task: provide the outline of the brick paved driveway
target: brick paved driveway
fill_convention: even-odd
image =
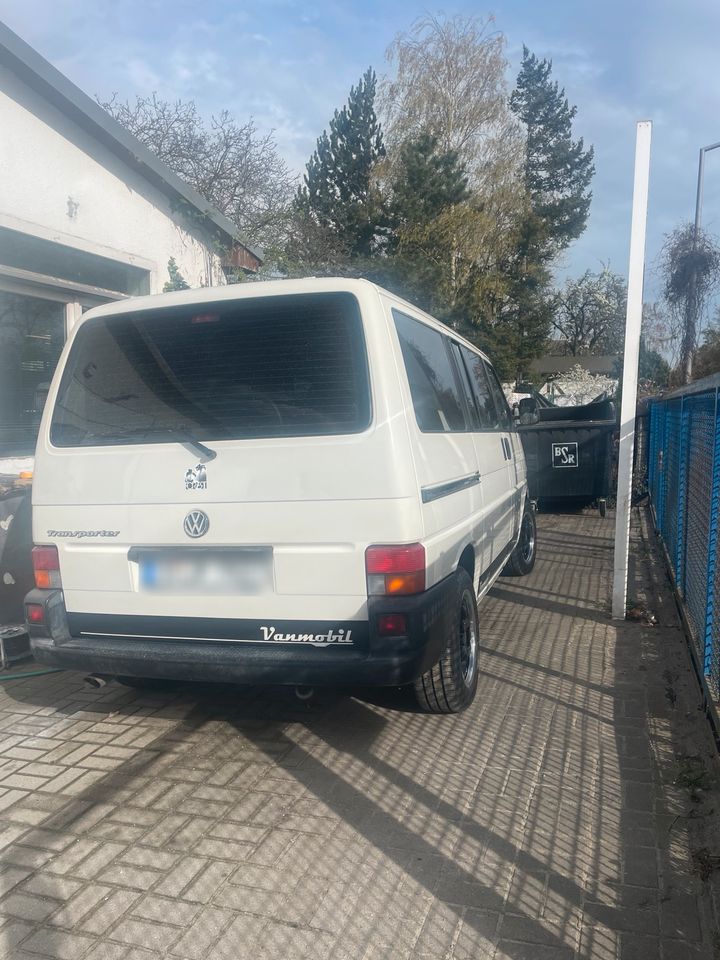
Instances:
[[[605,613],[613,527],[595,516],[541,517],[539,566],[528,581],[502,580],[482,607],[483,673],[474,708],[457,718],[419,716],[404,698],[327,694],[307,706],[286,691],[194,688],[149,695],[113,685],[96,692],[84,689],[79,675],[63,673],[0,684],[0,956],[89,960],[295,958],[429,958],[541,960],[548,958],[690,958],[711,956],[682,824],[673,830],[684,799],[670,778],[673,722],[655,650],[660,632],[629,625],[616,632]],[[692,699],[694,688],[679,681],[679,695]],[[676,630],[666,634],[683,654]]]

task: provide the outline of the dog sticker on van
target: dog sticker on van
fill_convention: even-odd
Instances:
[[[188,468],[185,473],[185,490],[207,490],[207,470],[205,464],[199,463],[193,468]]]

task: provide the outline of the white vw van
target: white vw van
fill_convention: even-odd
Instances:
[[[249,683],[414,685],[419,702],[426,711],[454,713],[471,703],[478,682],[478,601],[500,573],[527,574],[535,561],[535,520],[527,498],[524,457],[505,398],[490,363],[476,348],[420,310],[365,280],[305,279],[186,291],[105,305],[87,312],[69,338],[49,392],[37,449],[33,494],[35,588],[25,601],[34,657],[43,663],[137,683],[143,678],[233,681]]]

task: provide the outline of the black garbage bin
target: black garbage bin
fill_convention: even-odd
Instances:
[[[543,408],[537,410],[537,423],[520,423],[518,429],[522,440],[527,466],[530,498],[541,505],[553,501],[581,507],[597,501],[601,516],[605,516],[606,500],[610,493],[613,444],[616,425],[614,402],[604,399],[580,406]]]

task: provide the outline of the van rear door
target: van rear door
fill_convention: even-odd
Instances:
[[[234,299],[101,313],[84,321],[76,333],[54,396],[54,405],[40,449],[34,496],[34,541],[58,543],[67,609],[72,612],[180,617],[350,619],[366,616],[365,543],[411,540],[417,536],[418,514],[407,438],[385,406],[382,390],[374,412],[368,349],[358,298],[347,291],[261,297],[241,295]]]

